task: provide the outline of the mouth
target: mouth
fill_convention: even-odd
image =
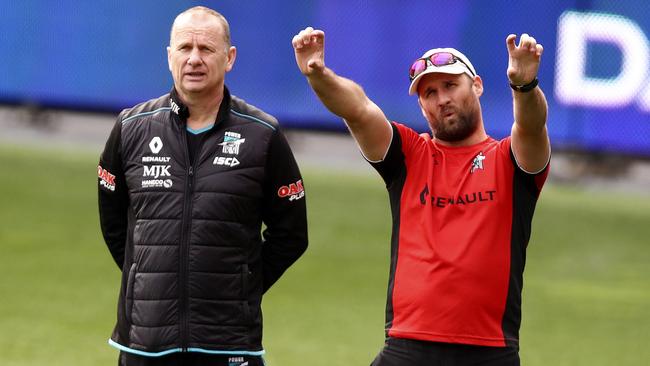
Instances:
[[[455,111],[452,109],[451,108],[443,110],[441,114],[444,119],[450,118],[451,117],[455,115]]]
[[[206,74],[203,72],[195,71],[191,71],[193,72],[188,72],[184,73],[184,77],[191,80],[195,80],[202,79]]]

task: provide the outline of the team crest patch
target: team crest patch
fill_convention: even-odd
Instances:
[[[473,173],[477,170],[484,170],[483,162],[486,158],[481,151],[479,154],[475,156],[475,157],[472,162],[471,165],[470,173]]]
[[[218,145],[222,146],[222,152],[225,154],[237,155],[239,152],[240,146],[245,142],[245,138],[241,138],[241,134],[233,132],[226,131],[224,135],[224,141],[218,144]]]

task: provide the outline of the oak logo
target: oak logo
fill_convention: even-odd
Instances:
[[[303,184],[301,179],[296,182],[288,185],[282,186],[278,189],[278,195],[280,198],[284,198],[288,197],[289,201],[297,200],[303,198],[305,194]]]
[[[107,170],[98,165],[97,169],[98,171],[99,185],[111,191],[115,191],[116,184],[115,183],[115,175],[112,174]]]

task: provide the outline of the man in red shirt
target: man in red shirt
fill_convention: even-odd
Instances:
[[[409,94],[417,94],[419,106],[433,134],[419,134],[403,124],[389,121],[380,108],[367,97],[359,85],[336,74],[324,65],[324,32],[309,27],[297,34],[292,41],[298,66],[321,101],[331,112],[343,118],[365,157],[385,180],[389,193],[393,222],[390,274],[386,314],[386,344],[372,364],[378,366],[407,365],[520,365],[518,338],[521,317],[521,295],[526,251],[535,204],[548,173],[550,146],[546,125],[547,105],[545,97],[538,85],[537,73],[543,48],[532,36],[522,34],[517,45],[514,33],[505,38],[509,59],[507,76],[513,90],[514,120],[511,136],[498,140],[488,137],[484,127],[479,99],[483,92],[482,80],[467,57],[454,48],[438,48],[427,51],[411,65]]]

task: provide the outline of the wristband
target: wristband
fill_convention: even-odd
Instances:
[[[523,93],[528,92],[532,90],[538,85],[539,81],[537,77],[535,77],[530,83],[523,85],[515,85],[511,83],[510,82],[510,87],[514,90],[518,92],[522,92]]]

